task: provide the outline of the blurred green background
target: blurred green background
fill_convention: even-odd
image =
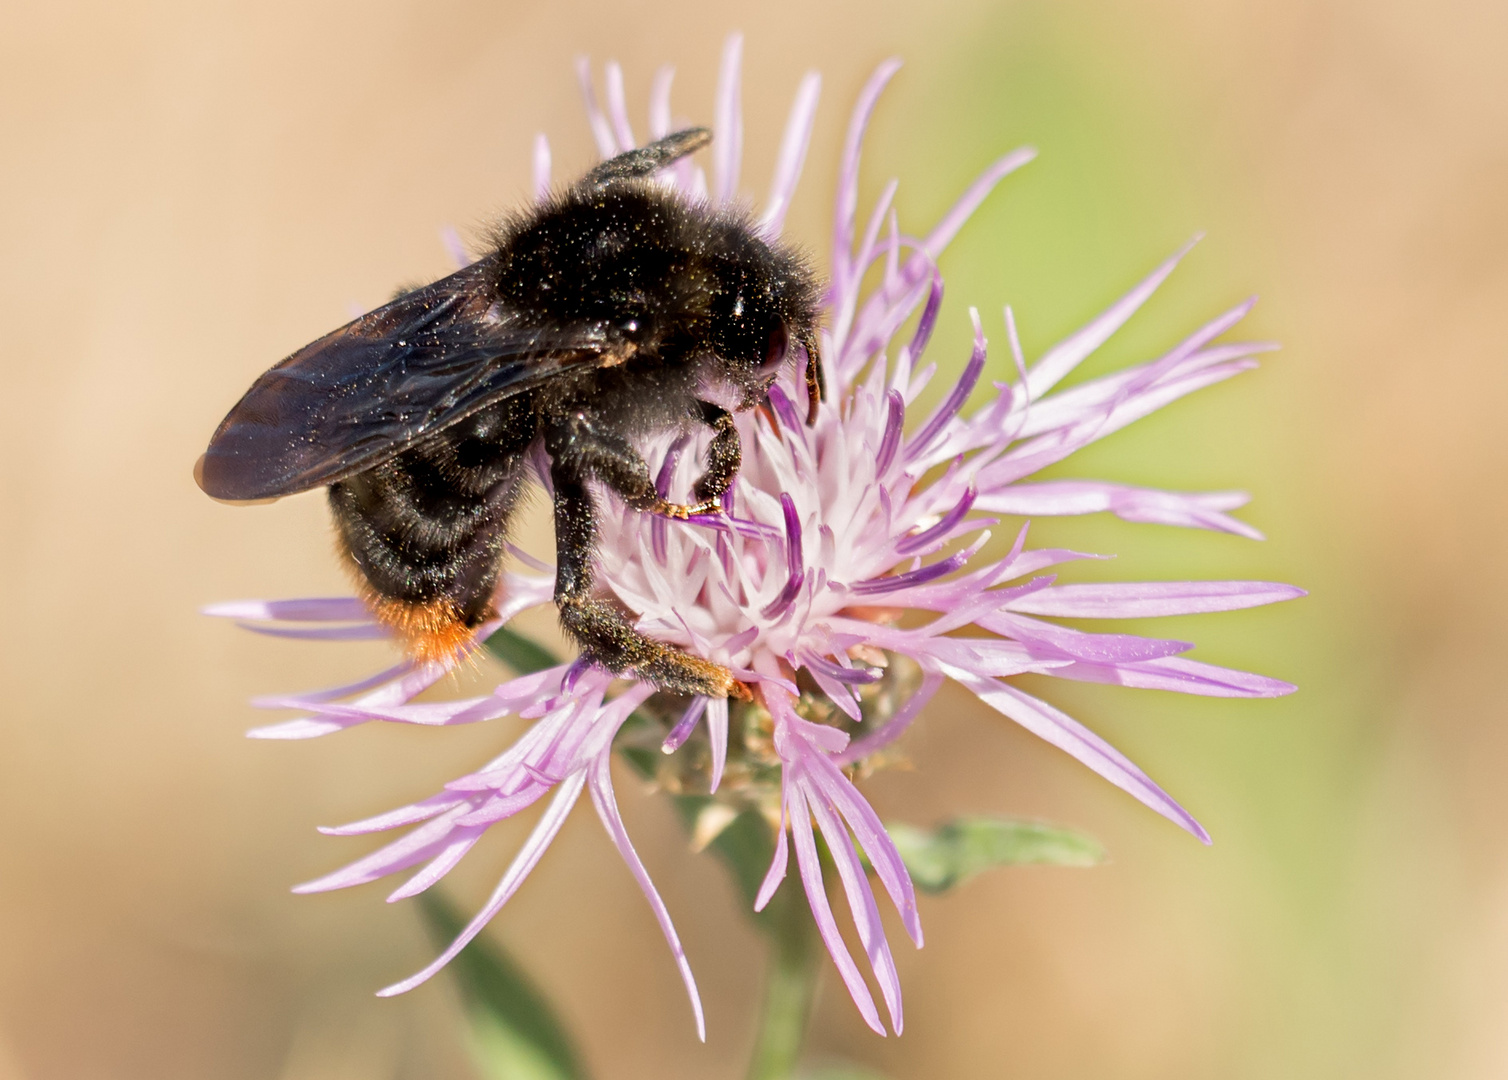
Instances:
[[[840,135],[857,87],[887,54],[907,61],[878,111],[864,161],[867,194],[897,175],[902,226],[922,230],[985,162],[1023,142],[1043,155],[993,195],[947,257],[948,304],[930,355],[954,371],[966,355],[966,306],[980,306],[1003,365],[1000,304],[1014,305],[1029,359],[1098,310],[1198,229],[1209,233],[1149,309],[1093,361],[1092,373],[1141,359],[1254,290],[1264,297],[1245,330],[1286,344],[1263,368],[1177,404],[1055,470],[1179,489],[1249,489],[1265,543],[1096,518],[1036,523],[1032,539],[1119,555],[1073,579],[1262,578],[1300,583],[1312,597],[1268,610],[1139,624],[1143,631],[1198,641],[1195,656],[1296,681],[1300,693],[1274,702],[1228,702],[1088,686],[1043,690],[1137,760],[1211,829],[1208,849],[1000,718],[945,693],[908,744],[915,769],[878,775],[866,788],[884,815],[926,824],[961,812],[1032,815],[1092,832],[1112,853],[1107,867],[998,871],[923,906],[927,948],[897,951],[907,997],[905,1036],[882,1041],[866,1031],[834,978],[824,988],[810,1047],[900,1077],[1494,1077],[1508,1074],[1508,857],[1501,678],[1508,248],[1508,7],[1488,2],[1151,2],[859,4],[558,3],[13,4],[0,43],[0,265],[4,371],[5,745],[0,770],[0,1077],[465,1078],[455,992],[444,979],[391,1002],[370,995],[433,955],[411,906],[383,906],[381,885],[318,898],[286,891],[364,850],[312,831],[418,798],[495,751],[515,730],[359,731],[309,744],[246,743],[252,693],[330,686],[388,658],[381,645],[306,646],[252,637],[194,614],[213,599],[343,592],[319,497],[250,510],[213,505],[188,473],[217,419],[261,369],[396,285],[447,269],[436,228],[451,222],[470,235],[529,191],[529,140],[548,131],[562,176],[592,160],[570,64],[577,53],[623,61],[636,120],[655,66],[676,63],[678,110],[707,122],[723,36],[745,31],[746,190],[761,192],[797,80],[810,67],[826,77],[815,143],[788,230],[825,257]],[[710,1041],[698,1045],[675,972],[645,904],[590,813],[579,813],[493,930],[552,996],[599,1078],[740,1076],[751,1037],[762,950],[714,861],[690,855],[670,808],[620,776],[624,814],[681,930],[708,1003]],[[468,905],[483,897],[528,823],[513,823],[481,846],[452,878],[453,895]],[[548,529],[536,506],[525,546],[548,549]]]

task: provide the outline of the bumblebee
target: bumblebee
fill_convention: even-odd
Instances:
[[[689,199],[654,181],[655,172],[710,143],[711,132],[696,127],[603,162],[565,190],[503,223],[487,256],[452,275],[411,291],[309,344],[262,375],[220,424],[194,473],[202,489],[217,500],[258,502],[326,485],[342,554],[355,570],[373,617],[396,633],[416,660],[446,659],[466,648],[475,628],[492,617],[507,529],[535,453],[547,456],[557,550],[556,603],[562,625],[588,659],[615,673],[631,671],[667,691],[718,696],[747,694],[726,668],[639,634],[620,610],[594,593],[593,568],[598,509],[589,482],[611,488],[634,510],[679,518],[717,514],[740,465],[741,445],[731,412],[758,405],[788,358],[804,353],[810,424],[815,420],[823,384],[817,337],[820,288],[800,253],[761,237],[744,214]],[[706,467],[687,506],[661,499],[635,441],[655,431],[709,427]]]

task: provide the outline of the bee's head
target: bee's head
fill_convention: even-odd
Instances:
[[[767,244],[745,225],[738,225],[725,238],[726,249],[715,253],[710,276],[714,279],[707,328],[709,350],[723,363],[723,374],[743,391],[745,407],[761,401],[787,360],[804,356],[810,401],[809,422],[814,421],[822,390],[822,373],[817,341],[818,291],[814,275],[797,253]]]
[[[804,355],[813,420],[822,385],[817,339],[819,292],[815,276],[797,252],[761,238],[753,223],[633,179],[571,190],[557,201],[512,223],[501,234],[495,282],[500,302],[544,322],[583,323],[602,328],[649,363],[714,357],[712,376],[729,384],[748,406],[761,401],[787,358]]]

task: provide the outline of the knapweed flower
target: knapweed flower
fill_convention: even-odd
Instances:
[[[584,790],[655,912],[705,1031],[693,975],[668,914],[618,815],[610,763],[616,739],[631,717],[646,718],[665,752],[664,786],[717,792],[719,811],[696,827],[705,834],[743,809],[760,809],[775,828],[776,849],[755,906],[765,905],[794,862],[822,939],[865,1022],[883,1035],[880,1012],[831,912],[816,833],[820,831],[894,1031],[903,1029],[901,990],[869,875],[871,870],[918,947],[923,935],[908,869],[854,779],[885,756],[948,678],[1200,838],[1203,828],[1139,768],[1079,722],[1011,682],[1024,673],[1234,698],[1287,694],[1289,684],[1184,658],[1187,642],[1080,631],[1052,620],[1173,615],[1251,607],[1300,595],[1290,586],[1248,581],[1062,584],[1045,570],[1093,555],[1029,547],[1024,524],[1002,558],[982,558],[997,519],[1109,511],[1126,520],[1258,534],[1226,513],[1245,502],[1240,493],[1185,494],[1091,481],[1030,481],[1038,472],[1183,395],[1251,368],[1265,344],[1219,342],[1250,308],[1246,302],[1218,316],[1156,359],[1061,391],[1056,387],[1152,295],[1184,253],[1175,254],[1097,318],[1028,366],[1005,308],[1006,356],[983,404],[964,412],[990,362],[979,313],[963,375],[926,416],[913,407],[936,368],[922,361],[943,297],[937,257],[992,187],[1034,156],[1022,149],[995,161],[926,235],[902,233],[892,207],[893,181],[861,223],[858,213],[859,152],[872,107],[899,65],[889,61],[866,84],[848,127],[837,193],[823,346],[828,365],[827,403],[808,428],[795,372],[770,390],[768,408],[738,416],[745,461],[721,515],[679,524],[605,503],[597,580],[646,634],[727,666],[756,693],[753,703],[671,698],[645,683],[573,661],[508,680],[480,699],[415,703],[446,671],[444,664],[406,662],[353,686],[257,702],[305,715],[252,733],[260,738],[307,739],[373,721],[426,725],[472,724],[514,714],[534,724],[500,755],[421,802],[326,832],[346,836],[407,827],[401,838],[298,891],[337,889],[418,868],[389,898],[412,897],[444,877],[491,826],[548,797],[548,805],[492,895],[461,935],[429,967],[381,993],[401,993],[433,975],[503,907],[533,869]],[[664,178],[692,198],[737,199],[741,137],[739,45],[726,51],[716,107],[712,179],[684,160]],[[357,599],[225,604],[212,610],[291,636],[334,639],[381,635]],[[808,74],[797,92],[760,227],[778,234],[807,153],[820,80]],[[520,611],[552,601],[553,569],[519,553],[479,641]],[[588,116],[604,157],[635,147],[618,66],[608,65],[606,109],[597,107],[585,68]],[[645,447],[664,495],[684,500],[695,478],[701,445],[685,435]],[[659,139],[671,129],[668,71],[654,81],[648,135]],[[549,187],[549,148],[541,139],[535,156],[539,191]]]

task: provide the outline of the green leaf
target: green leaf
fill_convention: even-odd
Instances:
[[[900,823],[885,825],[917,887],[928,892],[943,892],[992,867],[1035,863],[1068,866],[1091,866],[1103,861],[1106,853],[1098,842],[1078,832],[1034,822],[1003,818],[971,817],[954,819],[931,831]]]
[[[485,640],[484,647],[495,656],[521,675],[526,675],[561,663],[549,649],[518,633],[505,625],[498,629]]]
[[[457,981],[469,1022],[469,1047],[481,1074],[491,1080],[583,1080],[587,1075],[576,1047],[543,994],[522,969],[498,944],[477,936],[457,955],[448,968]],[[428,929],[437,942],[448,945],[467,923],[459,911],[433,888],[419,896],[419,905]]]
[[[798,1075],[798,1080],[888,1080],[885,1076],[866,1067],[851,1063],[835,1063],[802,1070]]]
[[[747,908],[750,912],[774,852],[774,839],[769,825],[757,811],[745,810],[727,822],[706,846],[729,867]],[[696,836],[700,816],[718,805],[711,796],[681,795],[674,798],[674,804],[689,834]]]

